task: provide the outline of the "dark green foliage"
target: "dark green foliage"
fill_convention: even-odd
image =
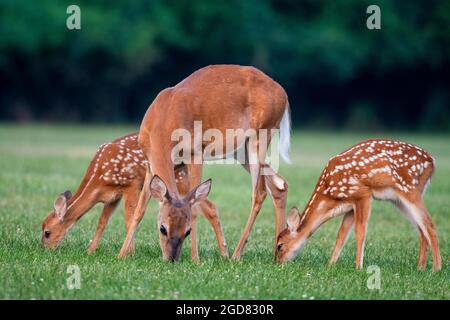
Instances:
[[[289,93],[296,126],[317,125],[356,128],[374,127],[433,130],[449,130],[450,40],[450,3],[446,1],[377,1],[381,9],[382,30],[367,30],[366,25],[368,1],[352,0],[328,1],[322,0],[292,1],[286,0],[174,1],[76,1],[81,9],[81,31],[69,31],[66,27],[66,8],[72,1],[43,0],[36,3],[20,0],[1,0],[0,5],[0,120],[46,120],[124,122],[139,123],[147,107],[161,89],[175,84],[195,70],[208,64],[233,63],[257,66],[281,83]]]

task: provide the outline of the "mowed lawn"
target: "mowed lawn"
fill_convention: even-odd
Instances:
[[[272,253],[274,237],[274,218],[272,202],[268,198],[258,217],[240,262],[232,262],[220,257],[213,231],[202,216],[199,220],[199,233],[200,263],[190,262],[190,242],[186,241],[180,263],[166,263],[161,260],[156,223],[157,203],[153,199],[137,235],[136,255],[123,261],[116,258],[125,236],[123,209],[121,205],[108,225],[97,251],[89,257],[86,253],[86,248],[95,230],[101,207],[97,206],[83,217],[69,233],[57,251],[44,250],[40,242],[42,220],[52,208],[53,201],[58,194],[67,189],[75,191],[93,154],[99,145],[137,129],[129,127],[99,126],[18,126],[2,124],[0,128],[0,298],[5,299],[292,299],[450,299],[449,251],[450,247],[450,135],[398,134],[354,134],[331,132],[294,132],[292,152],[293,165],[281,165],[280,173],[289,181],[288,206],[304,207],[320,173],[329,158],[355,143],[368,137],[390,137],[405,140],[422,146],[437,158],[437,171],[426,195],[425,200],[437,228],[444,268],[438,273],[431,273],[431,255],[425,272],[417,272],[418,244],[417,230],[389,203],[375,202],[368,229],[364,270],[356,271],[354,267],[355,246],[353,232],[336,266],[329,268],[327,262],[332,250],[341,218],[337,218],[325,224],[314,234],[296,260],[285,265],[274,263]],[[251,202],[250,177],[241,167],[229,165],[206,165],[203,179],[212,178],[213,184],[210,199],[217,204],[231,254],[245,225]],[[79,266],[81,278],[81,288],[73,290],[67,288],[68,266]],[[367,267],[373,265],[380,267],[381,289],[369,289],[366,283],[372,274],[367,272]]]

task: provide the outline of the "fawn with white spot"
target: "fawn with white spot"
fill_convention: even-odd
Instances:
[[[98,223],[94,237],[88,248],[88,253],[92,253],[97,247],[102,234],[111,216],[117,207],[122,197],[124,198],[126,228],[129,228],[144,180],[148,164],[147,160],[138,144],[137,133],[133,133],[103,145],[99,148],[89,165],[84,177],[73,197],[69,190],[58,196],[54,204],[54,210],[45,219],[42,225],[42,243],[47,247],[56,249],[59,245],[70,228],[86,213],[96,204],[100,202],[105,204]],[[212,225],[216,234],[222,256],[228,256],[226,244],[216,210],[213,204],[208,201],[202,209],[206,217]],[[189,185],[189,179],[185,165],[179,165],[174,168],[177,187],[182,194],[187,194]],[[193,243],[192,255],[193,259],[198,259],[197,248]],[[134,254],[134,240],[127,253]],[[197,240],[193,236],[193,241]]]
[[[434,171],[434,158],[423,149],[408,143],[397,141],[381,139],[374,139],[359,143],[329,160],[318,181],[303,214],[299,216],[297,208],[293,208],[287,218],[288,226],[279,236],[277,244],[277,257],[280,262],[288,261],[294,258],[310,236],[319,226],[331,218],[340,215],[344,215],[337,237],[335,247],[330,260],[330,265],[336,262],[354,224],[357,249],[356,258],[356,268],[361,269],[363,265],[364,245],[368,221],[370,215],[372,198],[379,200],[387,200],[393,202],[418,229],[419,233],[420,247],[418,266],[420,270],[425,268],[427,260],[428,246],[431,246],[433,257],[433,271],[441,270],[441,260],[436,232],[430,216],[423,201],[423,195]]]

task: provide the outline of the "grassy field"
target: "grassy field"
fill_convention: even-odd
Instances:
[[[326,264],[333,247],[340,219],[330,221],[318,230],[295,261],[285,265],[277,265],[272,259],[274,210],[270,201],[266,201],[253,229],[241,262],[233,262],[221,259],[212,230],[203,217],[199,219],[199,245],[201,262],[197,264],[190,261],[190,243],[186,242],[180,263],[171,264],[161,261],[156,226],[156,202],[152,201],[138,233],[136,255],[121,262],[116,257],[125,236],[123,211],[121,207],[111,219],[96,253],[90,256],[86,255],[86,248],[95,230],[101,206],[97,206],[76,224],[57,251],[45,251],[40,244],[40,228],[43,219],[50,210],[56,196],[65,189],[75,190],[97,146],[134,130],[128,127],[24,126],[0,125],[0,299],[39,299],[239,299],[450,299],[450,270],[449,266],[450,232],[450,135],[391,134],[387,136],[418,144],[433,154],[437,160],[437,170],[425,199],[437,228],[444,268],[438,273],[431,273],[431,255],[426,272],[417,272],[418,242],[417,231],[390,203],[375,202],[369,226],[365,258],[365,271],[354,270],[355,243],[353,233],[336,266],[329,269]],[[362,139],[387,134],[353,134],[330,132],[296,132],[293,139],[292,157],[293,165],[281,167],[281,172],[290,182],[288,205],[304,207],[319,174],[328,158]],[[205,168],[204,178],[213,178],[213,185],[210,197],[218,206],[225,234],[231,253],[244,227],[250,207],[250,177],[239,166],[209,166]],[[81,274],[81,289],[69,290],[65,282],[71,274],[66,271],[71,264],[79,266]],[[381,290],[370,290],[367,286],[369,265],[377,265],[381,272]]]

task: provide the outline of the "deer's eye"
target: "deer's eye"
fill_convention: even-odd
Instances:
[[[278,244],[277,249],[279,251],[280,251],[283,245],[282,244]]]
[[[160,232],[164,235],[166,236],[167,235],[167,231],[165,227],[162,225],[160,227]]]
[[[189,236],[191,232],[191,229],[190,229],[186,232],[185,237],[185,238]]]
[[[44,232],[44,236],[45,238],[49,238],[51,233],[51,232],[47,230],[45,231]]]

